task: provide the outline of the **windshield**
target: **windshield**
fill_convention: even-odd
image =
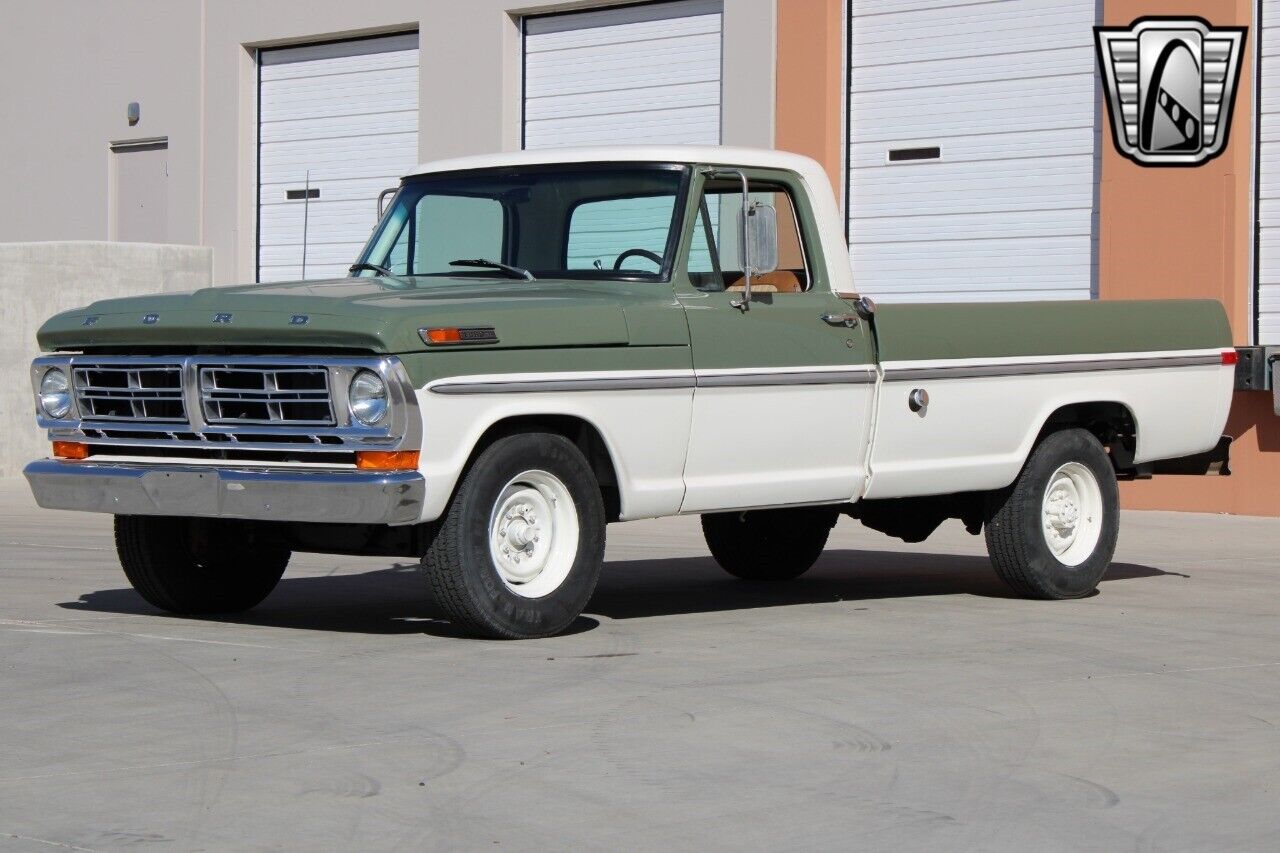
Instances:
[[[609,166],[515,167],[423,176],[405,181],[353,269],[353,275],[461,276],[471,278],[575,278],[601,280],[657,280],[669,277],[676,241],[677,212],[685,191],[687,168],[678,166]]]

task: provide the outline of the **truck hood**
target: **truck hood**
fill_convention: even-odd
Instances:
[[[501,348],[620,345],[630,343],[624,308],[636,297],[613,282],[554,280],[523,281],[449,277],[365,277],[200,289],[190,293],[162,294],[105,300],[53,316],[37,333],[43,351],[68,350],[109,346],[154,347],[300,347],[329,348],[392,354],[423,351],[420,328],[446,326],[494,326]],[[668,291],[655,284],[652,299]]]

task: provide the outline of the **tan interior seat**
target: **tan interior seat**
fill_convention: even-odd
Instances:
[[[753,291],[760,292],[796,293],[804,290],[799,278],[795,273],[789,270],[776,270],[769,273],[753,277],[752,282]],[[740,277],[727,287],[725,291],[742,291],[744,287],[744,278]]]

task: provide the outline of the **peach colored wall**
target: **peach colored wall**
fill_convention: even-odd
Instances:
[[[1241,25],[1249,27],[1227,150],[1219,158],[1196,168],[1161,169],[1138,166],[1116,153],[1108,125],[1104,129],[1100,200],[1099,292],[1102,299],[1208,297],[1220,300],[1226,308],[1237,344],[1248,344],[1252,326],[1250,303],[1252,222],[1251,185],[1254,102],[1253,53],[1256,46],[1250,0],[1106,0],[1104,14],[1106,24],[1123,26],[1144,15],[1196,15],[1216,25]],[[1231,478],[1165,477],[1122,485],[1122,500],[1129,508],[1221,512],[1255,515],[1280,515],[1280,418],[1274,413],[1269,393],[1237,393],[1226,432],[1234,437]]]
[[[846,75],[844,64],[844,0],[777,0],[775,142],[776,148],[813,157],[824,166],[839,198],[843,198],[842,184],[844,147],[843,106]]]

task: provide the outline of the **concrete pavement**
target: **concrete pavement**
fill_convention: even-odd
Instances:
[[[388,561],[300,555],[264,605],[236,621],[161,617],[128,589],[114,559],[107,517],[36,511],[19,482],[0,485],[0,849],[114,849],[138,845],[179,849],[584,849],[1143,850],[1280,849],[1280,520],[1151,513],[1125,514],[1118,562],[1097,596],[1075,603],[1009,599],[989,569],[981,541],[950,525],[927,543],[909,547],[842,520],[820,565],[796,583],[758,586],[729,579],[709,560],[693,518],[611,527],[607,567],[595,600],[573,634],[543,641],[504,643],[459,639],[439,617],[410,566]]]

